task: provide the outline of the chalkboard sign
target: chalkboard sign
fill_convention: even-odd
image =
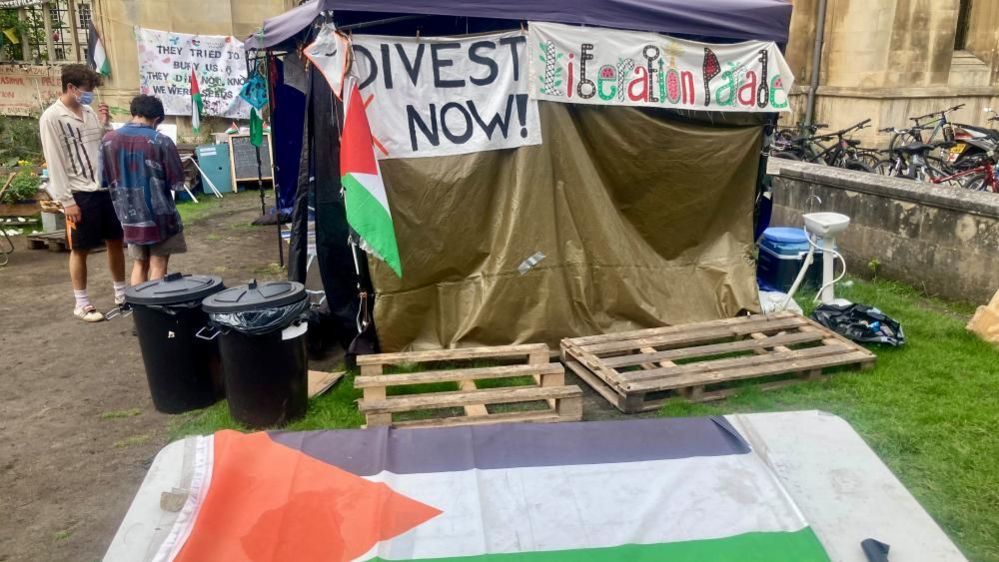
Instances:
[[[257,180],[259,176],[265,180],[273,179],[271,144],[269,133],[264,133],[263,143],[260,149],[260,160],[261,164],[258,177],[257,147],[253,146],[248,135],[233,135],[229,137],[233,182]]]

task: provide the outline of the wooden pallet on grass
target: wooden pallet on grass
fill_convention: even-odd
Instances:
[[[582,418],[582,391],[576,386],[565,386],[563,365],[549,362],[549,347],[543,343],[505,346],[358,356],[357,361],[362,373],[354,380],[355,388],[363,389],[363,397],[359,402],[359,410],[366,415],[367,427],[388,426],[423,426],[478,425],[505,422],[546,422],[577,421]],[[431,369],[418,372],[386,374],[385,367],[400,366]]]
[[[70,250],[65,229],[49,232],[29,235],[26,237],[28,249],[35,250],[47,249],[53,252],[64,252]],[[99,253],[106,251],[106,246],[100,244],[100,246],[90,249],[88,253],[92,254]]]
[[[846,366],[871,367],[877,358],[873,353],[806,318],[795,313],[783,312],[770,315],[759,315],[622,333],[567,339],[562,341],[562,358],[567,367],[623,412],[630,413],[658,409],[674,396],[681,396],[693,401],[705,401],[725,398],[737,392],[732,382],[749,379],[769,379],[756,387],[762,390],[769,390],[805,381],[822,379],[828,369]]]
[[[61,252],[69,250],[67,238],[65,229],[57,231],[30,235],[26,237],[29,249],[37,250],[38,249],[47,249],[54,252]]]

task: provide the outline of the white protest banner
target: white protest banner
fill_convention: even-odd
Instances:
[[[794,77],[774,42],[746,42],[734,44],[710,44],[676,39],[660,34],[531,22],[529,29],[530,92],[532,99],[569,103],[657,107],[707,111],[756,112],[789,111],[787,92],[792,88]]]
[[[44,0],[0,0],[0,9],[7,9],[20,8],[32,6],[42,4]]]
[[[335,27],[331,24],[324,24],[313,43],[309,44],[302,52],[305,56],[322,74],[330,86],[332,91],[337,98],[341,98],[344,80],[349,66],[350,55],[349,57],[350,46],[347,37],[337,33]]]
[[[140,93],[157,96],[163,103],[167,115],[191,115],[190,77],[192,68],[197,75],[204,106],[203,115],[242,119],[249,119],[249,105],[238,96],[247,76],[244,46],[242,42],[230,36],[195,35],[136,28],[136,37],[139,57]]]
[[[350,74],[357,76],[380,159],[454,155],[540,144],[542,140],[537,102],[530,100],[527,91],[526,36],[518,31],[465,37],[417,38],[354,35],[352,41],[354,63]]]

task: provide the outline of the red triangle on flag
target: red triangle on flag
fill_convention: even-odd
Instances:
[[[341,141],[340,168],[341,176],[349,174],[361,174],[378,175],[379,171],[376,162],[373,147],[373,139],[366,113],[365,106],[355,81],[351,80],[348,85],[349,89]]]
[[[395,492],[385,484],[372,482],[275,442],[265,433],[244,434],[224,430],[214,436],[214,455],[210,487],[197,515],[193,529],[175,562],[234,561],[297,562],[307,560],[347,562],[370,551],[378,542],[391,539],[439,515],[441,511]]]

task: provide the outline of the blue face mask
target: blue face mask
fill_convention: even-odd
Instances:
[[[94,92],[80,91],[77,96],[77,99],[80,104],[87,105],[91,105],[94,99]]]

